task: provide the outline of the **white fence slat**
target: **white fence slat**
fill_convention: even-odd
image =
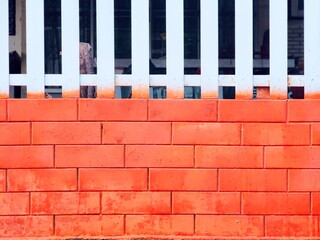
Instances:
[[[253,32],[253,0],[235,0],[235,54],[236,88],[236,98],[242,98],[251,99],[253,96]]]
[[[132,98],[149,98],[149,0],[132,0],[132,38]]]
[[[65,97],[79,97],[80,93],[79,89],[80,83],[79,79],[80,75],[79,66],[79,0],[61,0],[61,17],[62,39],[62,73],[63,77],[62,96]]]
[[[34,0],[26,0],[26,42],[27,74],[27,98],[44,98],[44,86],[45,82],[44,73],[44,34],[44,0],[40,0],[35,4]]]
[[[305,0],[304,5],[304,26],[305,48],[305,83],[305,98],[320,98],[320,65],[320,30],[319,26],[320,22],[320,16],[319,12],[320,6],[320,0]]]
[[[8,25],[9,27],[8,18],[9,18],[8,13],[8,9],[9,7],[8,2],[10,1],[5,0],[1,0],[0,3],[0,57],[1,61],[0,68],[0,98],[7,98],[9,95],[9,30]]]
[[[115,79],[115,75],[114,42],[114,0],[97,0],[96,6],[97,16],[97,75],[98,79],[97,92],[97,98],[114,98]]]
[[[218,69],[219,65],[218,46],[218,0],[201,0],[200,4],[201,10],[200,9],[201,18],[200,22],[201,22],[201,80],[201,98],[218,98]]]
[[[288,15],[287,13],[288,5],[287,1],[274,0],[270,0],[270,97],[274,99],[287,99],[287,79],[288,52],[287,48],[288,30]]]
[[[184,0],[166,0],[166,42],[167,52],[166,56],[167,64],[167,74],[168,78],[167,85],[167,98],[184,98],[184,14]]]

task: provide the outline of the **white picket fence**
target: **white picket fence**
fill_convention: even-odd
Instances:
[[[218,0],[200,0],[201,10],[201,75],[184,75],[184,53],[183,0],[166,0],[166,17],[167,75],[149,75],[149,0],[132,0],[132,75],[115,75],[114,42],[114,0],[96,0],[97,24],[97,74],[89,75],[80,75],[79,70],[79,0],[62,0],[61,6],[62,22],[62,75],[45,74],[44,65],[44,0],[26,0],[26,37],[27,59],[27,74],[10,75],[8,54],[9,50],[8,23],[8,0],[0,0],[0,97],[5,98],[9,97],[9,85],[27,85],[29,98],[43,98],[45,86],[62,86],[63,97],[79,97],[79,85],[96,85],[99,98],[114,98],[115,86],[132,86],[133,98],[149,98],[149,86],[167,86],[167,98],[184,98],[184,86],[201,86],[201,98],[218,98],[218,89],[222,86],[234,86],[236,90],[236,98],[252,98],[252,90],[254,86],[270,87],[270,98],[275,99],[286,99],[288,86],[304,87],[305,98],[320,98],[320,0],[305,0],[304,7],[304,50],[304,75],[288,76],[287,71],[288,58],[287,47],[288,8],[287,0],[270,0],[270,75],[253,75],[253,56],[252,52],[253,40],[253,0],[235,0],[235,75],[219,75],[218,68],[219,63],[218,54]]]

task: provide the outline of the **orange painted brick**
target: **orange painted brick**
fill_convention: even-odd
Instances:
[[[224,170],[219,170],[219,190],[222,191],[287,191],[287,177],[286,170],[273,170],[251,169],[228,169]]]
[[[19,239],[29,237],[49,237],[53,235],[53,216],[31,216],[33,217],[27,216],[2,216],[0,219],[0,237],[8,238],[12,238],[14,237]]]
[[[215,121],[217,120],[217,100],[204,100],[206,99],[198,100],[188,100],[182,99],[176,100],[149,100],[149,121],[190,121],[194,122]]]
[[[170,192],[103,192],[102,195],[102,213],[105,214],[170,214],[171,208],[171,196]]]
[[[249,239],[256,237],[262,237],[264,230],[263,216],[226,216],[204,215],[196,215],[195,226],[195,234],[203,236],[218,236],[223,238],[220,239],[224,239],[223,237],[245,237]]]
[[[312,124],[312,144],[315,145],[320,145],[320,124]]]
[[[143,123],[145,122],[130,123],[126,122],[122,123],[111,122],[109,123],[103,123],[103,143],[106,144],[171,144],[171,123]]]
[[[264,123],[258,124],[260,123],[251,124],[243,124],[243,144],[246,145],[310,145],[310,125],[306,124],[285,124],[269,123],[271,124]]]
[[[218,107],[218,117],[219,121],[224,122],[286,122],[286,101],[279,101],[259,100],[255,101],[249,100],[239,100],[235,101],[225,100],[220,100]]]
[[[76,190],[77,188],[77,173],[76,169],[63,169],[59,170],[55,169],[13,169],[7,171],[8,185],[8,191],[53,191]]]
[[[320,233],[319,228],[319,217],[305,216],[266,216],[265,221],[265,235],[268,237],[318,237]]]
[[[4,146],[0,148],[0,168],[46,168],[53,167],[53,154],[54,156],[53,146],[18,146],[20,147],[14,146]]]
[[[172,196],[172,212],[175,214],[240,214],[240,193],[226,193],[216,192],[212,193],[198,192],[174,192]]]
[[[0,145],[21,145],[30,144],[30,133],[31,135],[30,128],[30,123],[0,123]]]
[[[320,183],[319,185],[320,179],[320,170],[318,169],[316,170],[289,170],[288,175],[288,185],[289,191],[320,191]]]
[[[0,192],[5,192],[6,190],[6,171],[4,170],[0,170]]]
[[[263,215],[268,214],[294,214],[299,215],[306,214],[310,214],[310,193],[242,193],[242,214],[259,214]]]
[[[195,166],[201,168],[263,168],[263,147],[250,147],[228,146],[196,146],[195,151]]]
[[[290,146],[286,147],[266,147],[265,152],[265,160],[267,168],[320,168],[319,155],[320,157],[320,147],[298,146]]]
[[[173,123],[173,144],[200,144],[223,145],[240,145],[240,133],[241,128],[240,124],[223,123]]]
[[[193,215],[140,215],[142,216],[136,215],[126,215],[126,234],[131,235],[192,235],[194,227],[194,219]]]
[[[293,122],[311,122],[320,121],[320,111],[319,107],[320,103],[320,100],[310,100],[304,99],[303,101],[299,100],[288,100],[288,121]]]
[[[110,216],[92,215],[76,215],[74,216],[56,216],[55,221],[55,231],[57,236],[61,236],[65,237],[66,236],[71,237],[84,236],[88,237],[105,236],[114,236],[123,235],[124,231],[124,217],[119,215]]]
[[[148,105],[147,100],[129,99],[97,99],[93,100],[85,99],[79,99],[79,119],[86,121],[147,121],[147,113]]]
[[[149,177],[150,190],[154,190],[175,191],[173,190],[182,191],[184,190],[189,191],[213,191],[217,190],[217,170],[191,169],[150,169],[150,179]]]
[[[77,99],[21,99],[17,100],[11,99],[8,102],[8,115],[9,121],[77,121]]]
[[[68,146],[63,145],[59,146],[56,146],[55,151],[55,166],[58,167],[124,167],[124,146],[116,146],[94,145],[84,145]]]
[[[0,193],[0,215],[24,215],[29,214],[29,194],[27,193]]]
[[[97,192],[92,192],[88,193],[84,192],[31,192],[31,214],[44,214],[48,215],[57,214],[96,214],[100,213],[100,194]]]
[[[53,122],[51,123],[33,123],[33,129],[32,138],[33,144],[101,144],[101,123],[61,123]]]
[[[0,121],[6,121],[7,119],[7,100],[0,100]]]
[[[319,215],[320,213],[320,193],[312,193],[312,197],[311,199],[312,203],[311,204],[311,208],[312,214],[317,215]]]
[[[147,169],[80,169],[80,190],[124,190],[122,191],[129,190],[147,190]]]
[[[137,145],[132,146],[126,146],[126,167],[193,167],[194,163],[194,152],[193,154],[194,148],[191,146],[170,146],[148,145],[141,146]]]

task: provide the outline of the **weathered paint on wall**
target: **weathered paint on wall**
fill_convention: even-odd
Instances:
[[[141,237],[186,238],[213,238],[224,239],[234,237],[265,239],[284,237],[319,237],[320,191],[320,114],[319,101],[313,100],[265,101],[211,100],[0,100],[0,237],[4,239],[33,237],[46,238],[96,238],[119,237],[125,239]]]

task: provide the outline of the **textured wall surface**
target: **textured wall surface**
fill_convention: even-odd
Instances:
[[[116,237],[131,238],[135,237],[206,238],[255,237],[260,239],[274,237],[320,237],[320,101],[298,100],[282,101],[194,100],[0,100],[0,238],[24,238],[28,237],[55,238],[89,238]]]

